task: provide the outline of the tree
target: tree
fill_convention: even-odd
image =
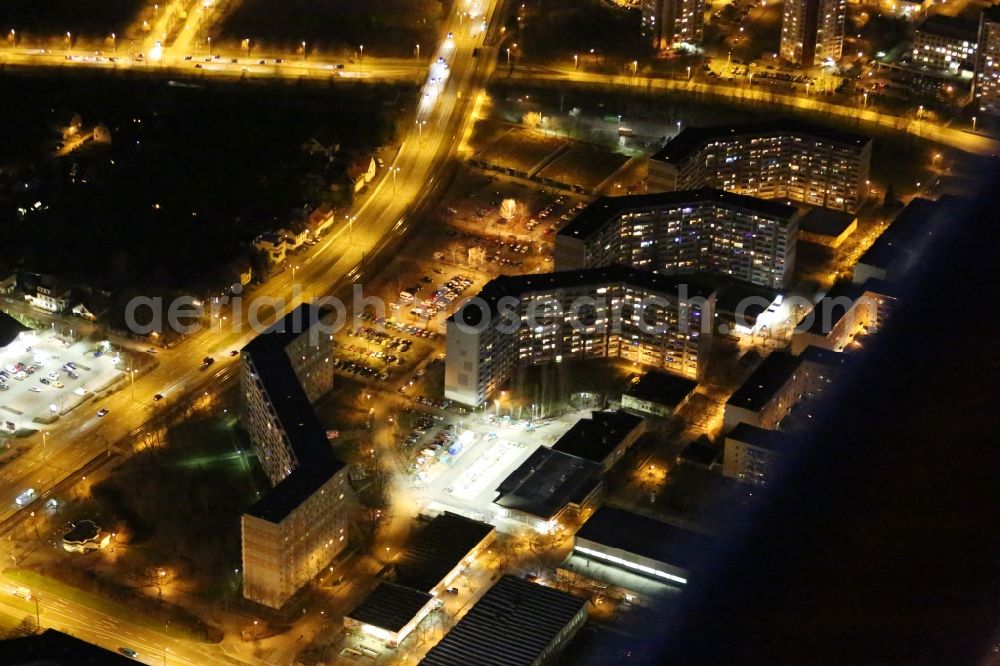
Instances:
[[[541,125],[542,119],[541,112],[531,111],[525,114],[522,119],[523,124],[530,129],[535,129]]]
[[[885,193],[883,201],[883,208],[890,208],[896,205],[896,195],[892,184],[890,183],[887,187]]]
[[[513,221],[518,216],[519,206],[516,200],[508,198],[503,200],[500,206],[499,212],[502,218],[508,222]]]

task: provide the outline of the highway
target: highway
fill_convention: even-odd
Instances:
[[[520,81],[547,84],[566,81],[578,84],[609,87],[625,90],[630,89],[638,93],[654,90],[683,92],[696,96],[713,97],[723,101],[763,103],[823,116],[841,117],[873,124],[896,131],[904,131],[938,143],[975,154],[992,156],[1000,154],[1000,141],[987,136],[945,126],[929,120],[920,120],[883,113],[875,109],[831,103],[820,96],[796,95],[779,93],[763,85],[732,85],[721,82],[709,83],[695,79],[688,80],[653,77],[603,74],[581,71],[569,68],[534,66],[517,64],[509,77]]]
[[[352,222],[341,221],[321,242],[289,262],[296,265],[255,288],[243,302],[238,314],[246,322],[252,302],[268,298],[275,313],[282,313],[305,301],[336,292],[352,282],[363,282],[364,262],[402,237],[417,221],[413,212],[435,197],[470,120],[475,103],[496,63],[496,48],[483,48],[478,58],[473,56],[473,49],[484,44],[479,21],[461,21],[454,11],[441,35],[452,32],[455,37],[443,40],[431,63],[442,57],[448,64],[445,82],[428,82],[421,90],[413,126],[403,137],[398,155],[359,208],[351,212]],[[157,353],[158,367],[134,381],[134,389],[121,390],[95,403],[81,406],[50,427],[47,445],[8,463],[0,472],[0,516],[9,526],[15,512],[14,497],[27,486],[39,489],[41,503],[58,483],[105,450],[107,445],[139,431],[152,413],[182,393],[188,395],[231,379],[238,367],[239,357],[229,356],[257,334],[247,326],[232,327],[234,313],[225,309],[208,327],[185,338],[179,345]],[[66,617],[53,615],[53,622],[77,618],[92,629],[93,635],[78,634],[115,650],[122,643],[116,624],[103,631],[96,615],[88,609],[66,607]],[[491,21],[495,8],[492,0],[465,0],[463,10]],[[181,650],[177,643],[152,632],[143,638],[143,647],[162,653],[164,649]],[[191,644],[185,649],[196,652],[187,663],[215,663],[208,658],[219,649]],[[202,357],[213,356],[217,361],[206,370],[200,365]],[[95,417],[100,406],[111,411],[105,418]],[[154,404],[152,395],[163,392],[166,400]],[[432,66],[433,76],[441,75],[443,66]],[[43,613],[43,625],[49,624],[48,610]]]

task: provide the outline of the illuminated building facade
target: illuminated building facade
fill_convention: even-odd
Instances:
[[[650,159],[648,186],[650,192],[686,190],[708,187],[765,199],[786,199],[810,205],[855,212],[868,197],[872,141],[870,137],[830,129],[796,121],[781,120],[742,125],[686,128]]]
[[[936,14],[927,19],[915,29],[911,57],[915,65],[942,72],[956,74],[961,70],[971,70],[975,61],[978,26],[975,22],[967,21],[959,18]]]
[[[982,112],[1000,116],[1000,6],[992,6],[982,12],[980,20],[978,40],[978,51],[976,60],[975,87],[974,95],[976,107]]]
[[[788,439],[786,434],[780,431],[763,429],[746,423],[740,423],[725,437],[722,474],[726,477],[754,485],[765,485],[773,478],[775,467],[779,462]]]
[[[321,331],[325,313],[307,304],[299,307],[242,349],[241,389],[243,400],[242,419],[272,488],[242,516],[242,549],[244,597],[272,608],[279,608],[348,545],[348,512],[353,503],[347,466],[336,459],[310,403],[332,386],[330,334]]]
[[[682,45],[697,45],[702,41],[706,5],[704,0],[642,0],[641,4],[643,33],[650,38],[656,50],[667,51]]]
[[[447,322],[445,385],[445,397],[463,404],[477,406],[493,395],[516,368],[585,359],[619,358],[693,378],[700,377],[711,335],[702,331],[702,322],[711,322],[714,309],[715,290],[693,281],[616,265],[606,267],[535,275],[501,276],[487,283],[477,297],[464,304]]]
[[[804,212],[786,204],[704,187],[703,189],[619,197],[602,197],[594,201],[576,218],[560,231],[556,237],[555,264],[557,271],[618,263],[665,274],[712,273],[772,288],[782,288],[793,271],[799,220]]]
[[[786,0],[783,6],[782,25],[780,44],[780,55],[784,60],[804,68],[809,68],[839,61],[842,55],[846,14],[846,0]]]

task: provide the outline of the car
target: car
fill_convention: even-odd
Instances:
[[[67,373],[70,378],[73,379],[78,379],[79,377],[80,376],[76,373],[72,371],[68,371]]]
[[[449,39],[449,40],[453,39],[453,33],[449,31],[447,34],[447,39]]]
[[[152,354],[156,354],[157,353],[157,349],[154,347],[150,347],[145,350],[148,353]]]
[[[451,587],[446,589],[447,593],[452,595],[456,595],[460,592],[459,591],[457,587]]]
[[[162,400],[164,396],[160,393],[158,393],[154,395],[153,398],[154,401],[158,401]]]
[[[18,587],[13,592],[14,596],[30,601],[32,599],[32,595],[30,589],[26,587]]]
[[[207,367],[214,363],[214,358],[210,356],[208,356],[202,359],[202,366]]]
[[[31,386],[30,388],[29,386],[29,391],[36,393],[38,393],[42,390],[36,386]]]
[[[197,63],[193,66],[198,69],[203,69],[203,65],[201,63]]]
[[[108,414],[110,410],[107,408],[102,408],[97,412],[97,416],[99,417],[103,417],[107,415]]]
[[[234,58],[233,58],[229,61],[233,64],[237,64],[238,63],[238,59]]]
[[[43,384],[48,385],[50,384],[50,380],[48,378],[44,377],[41,377],[39,381]]]
[[[240,350],[231,350],[228,354],[232,357],[238,356],[240,352],[238,351]]]
[[[62,382],[58,381],[53,381],[51,385],[52,386],[57,389],[59,389],[64,388],[64,384]]]
[[[280,64],[283,63],[283,59],[279,58],[275,59],[272,61],[276,64]]]
[[[127,647],[119,647],[119,651],[120,653],[133,659],[137,659],[139,655],[137,651],[131,648]]]
[[[264,65],[266,64],[266,60],[260,59],[262,60],[258,60],[257,63],[259,65]]]
[[[440,64],[444,64],[445,62],[445,60],[443,56],[439,56],[437,59],[437,63]]]
[[[28,488],[17,496],[15,499],[15,504],[20,507],[25,506],[33,501],[37,495],[37,494],[34,488]]]
[[[192,56],[190,55],[186,55],[184,58],[185,61],[190,61],[192,60]]]

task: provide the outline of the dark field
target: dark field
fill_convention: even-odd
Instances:
[[[70,31],[74,37],[104,38],[115,32],[124,36],[125,29],[135,18],[146,3],[142,0],[97,0],[90,2],[75,0],[1,0],[0,5],[0,31],[3,37],[2,45],[7,46],[9,30],[15,29],[19,44],[33,44],[53,38],[61,41],[66,32]]]
[[[438,22],[451,3],[432,0],[370,0],[366,2],[354,2],[350,0],[285,0],[278,4],[271,0],[243,0],[224,21],[221,27],[221,38],[235,43],[247,37],[263,45],[263,49],[279,49],[289,52],[298,50],[302,41],[307,41],[309,53],[318,51],[350,58],[364,44],[366,55],[406,57],[414,55],[416,44],[422,44],[423,53],[429,55],[443,36],[439,34]]]

